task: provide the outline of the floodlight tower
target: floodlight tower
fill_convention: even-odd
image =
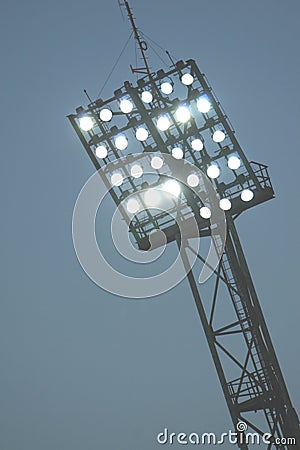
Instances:
[[[204,187],[192,172],[187,178],[187,185],[202,190],[202,196],[195,195],[188,187],[182,188],[180,195],[180,205],[176,211],[181,220],[189,220],[191,213],[196,220],[201,236],[211,236],[211,207],[216,207],[225,212],[227,224],[226,244],[214,276],[211,296],[202,298],[193,270],[189,270],[188,256],[185,252],[182,259],[187,271],[187,278],[191,288],[232,420],[239,433],[238,447],[245,450],[251,447],[238,425],[241,421],[262,436],[267,432],[272,436],[271,440],[260,445],[268,449],[285,449],[300,448],[299,420],[291,402],[241,245],[235,223],[240,214],[250,208],[273,198],[274,194],[266,165],[248,160],[238,142],[233,128],[207,80],[194,60],[180,61],[173,64],[168,71],[161,70],[151,72],[146,55],[147,46],[141,37],[128,2],[124,1],[125,5],[143,61],[143,66],[131,70],[141,75],[136,84],[127,81],[107,101],[99,98],[89,104],[86,108],[80,107],[68,118],[96,169],[104,168],[109,164],[115,167],[112,173],[107,173],[104,177],[113,199],[118,206],[127,196],[134,194],[137,202],[146,200],[140,192],[163,183],[166,177],[158,171],[164,164],[164,155],[171,154],[175,162],[184,158],[209,176],[219,197],[219,205],[212,205],[209,195],[203,200]],[[149,207],[143,214],[138,213],[130,220],[124,207],[122,212],[139,249],[144,251],[150,248],[149,235],[156,230],[164,231],[168,242],[184,240],[185,251],[191,250],[188,236],[179,236],[178,226],[168,212],[153,210]],[[149,156],[151,165],[157,173],[150,183],[143,181],[143,168],[133,153],[138,145],[145,156],[156,151],[157,157]],[[131,167],[121,166],[120,157],[131,154],[132,162]],[[172,178],[172,168],[165,166],[165,175]],[[199,253],[196,258],[204,262],[204,257]],[[127,207],[128,213],[131,207],[128,201]]]

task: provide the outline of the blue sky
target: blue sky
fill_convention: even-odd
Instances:
[[[1,129],[2,259],[0,339],[2,367],[1,374],[0,447],[6,450],[76,450],[156,448],[155,435],[166,426],[173,430],[226,432],[231,423],[194,305],[186,282],[159,298],[136,302],[115,297],[101,290],[87,278],[78,263],[72,246],[71,229],[72,210],[79,191],[94,169],[65,117],[86,101],[82,91],[85,87],[93,98],[97,95],[130,32],[128,21],[123,21],[116,1],[21,1],[2,4],[1,25]],[[295,0],[284,2],[271,0],[242,2],[235,0],[140,1],[131,1],[141,29],[180,59],[194,58],[208,78],[232,122],[240,143],[249,159],[268,164],[277,198],[248,212],[239,219],[238,227],[259,296],[293,401],[298,411],[300,406],[298,346],[299,334],[298,272],[299,224],[298,193],[299,149],[299,3]],[[130,77],[129,63],[135,63],[132,45],[126,51],[102,96],[108,97]]]

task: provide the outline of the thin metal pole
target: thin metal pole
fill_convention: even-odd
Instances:
[[[146,43],[145,42],[141,40],[138,30],[137,26],[136,26],[134,18],[129,4],[127,0],[124,1],[124,2],[128,15],[135,37],[138,43],[141,54],[145,65],[145,69],[147,74],[151,79],[151,73],[146,56],[145,52],[147,48],[145,48]],[[132,68],[132,72],[136,71],[138,71]]]

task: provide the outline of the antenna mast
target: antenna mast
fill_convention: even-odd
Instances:
[[[151,79],[151,73],[145,52],[147,51],[148,47],[147,48],[147,43],[143,40],[141,38],[138,31],[130,6],[127,0],[124,0],[124,4],[126,8],[128,16],[129,19],[134,33],[135,38],[138,43],[139,48],[145,65],[144,67],[134,68],[131,64],[130,67],[133,73],[147,74]]]

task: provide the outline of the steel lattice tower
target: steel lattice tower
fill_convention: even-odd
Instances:
[[[220,199],[226,199],[222,208],[226,213],[227,229],[226,245],[211,282],[211,295],[202,296],[193,270],[189,270],[188,253],[194,250],[189,246],[189,236],[180,236],[177,225],[169,214],[160,212],[137,215],[131,220],[123,213],[139,249],[146,250],[150,247],[149,234],[158,229],[164,232],[168,242],[176,241],[184,244],[183,264],[188,272],[187,276],[232,420],[235,427],[241,420],[252,430],[262,435],[270,433],[273,442],[264,444],[266,449],[283,449],[300,448],[294,441],[288,442],[281,438],[293,437],[300,443],[299,421],[290,399],[247,264],[236,228],[236,220],[243,211],[273,198],[274,194],[266,165],[247,160],[236,138],[233,128],[207,80],[193,60],[175,62],[169,71],[151,72],[145,54],[147,48],[136,27],[132,13],[127,1],[125,5],[144,63],[143,67],[131,70],[142,75],[135,86],[127,80],[122,87],[114,92],[114,96],[107,100],[98,99],[90,103],[86,108],[80,107],[68,117],[79,138],[97,170],[113,162],[117,172],[123,171],[122,183],[112,186],[109,172],[104,182],[111,188],[111,195],[117,205],[129,195],[133,193],[137,194],[148,185],[139,178],[127,176],[128,168],[120,166],[118,159],[125,154],[130,154],[130,145],[121,151],[116,144],[116,137],[134,139],[139,128],[147,129],[149,134],[146,139],[139,142],[143,153],[155,152],[163,158],[163,154],[172,154],[172,149],[179,147],[187,160],[206,173],[209,169],[217,171],[211,178]],[[181,194],[181,207],[177,207],[177,213],[185,221],[192,212],[197,221],[201,237],[210,236],[211,230],[207,218],[199,213],[199,209],[210,205],[208,195],[206,204],[185,187]],[[175,116],[180,105],[187,105],[192,114],[187,122],[181,123]],[[163,116],[169,119],[169,126],[164,131],[158,128],[158,119]],[[240,433],[238,446],[245,450],[252,445],[244,442],[244,434]],[[160,185],[163,177],[159,174],[148,187]],[[124,100],[128,101],[129,109],[123,112],[119,104]],[[197,258],[204,263],[205,257],[199,253]],[[167,83],[166,89],[162,89],[162,83]],[[132,153],[132,162],[137,161]],[[173,176],[170,167],[168,176]]]

